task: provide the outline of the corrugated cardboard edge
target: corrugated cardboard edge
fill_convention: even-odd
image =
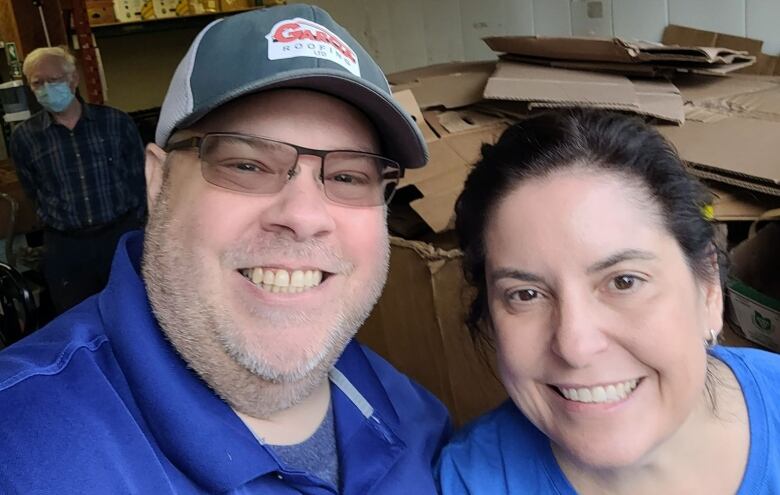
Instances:
[[[390,239],[391,246],[396,246],[411,249],[423,259],[427,261],[435,261],[459,259],[464,255],[459,249],[444,250],[425,242],[413,240],[409,240],[393,236]]]
[[[748,180],[742,180],[737,178],[724,176],[716,172],[701,169],[695,164],[688,167],[688,170],[691,174],[704,179],[707,179],[726,184],[735,186],[754,191],[775,196],[780,196],[780,188],[778,188],[767,186]]]

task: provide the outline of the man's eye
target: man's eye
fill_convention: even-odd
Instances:
[[[240,172],[267,173],[272,173],[272,170],[268,167],[261,163],[247,160],[242,160],[244,161],[239,161],[222,163],[221,166],[228,169]]]
[[[342,172],[342,173],[335,174],[327,178],[326,180],[348,185],[356,185],[360,186],[369,184],[369,180],[366,176],[362,174],[352,173],[346,173]]]

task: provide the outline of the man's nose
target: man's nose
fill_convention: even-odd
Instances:
[[[335,221],[331,214],[332,205],[326,199],[320,178],[321,170],[321,159],[314,156],[303,156],[299,157],[297,165],[288,172],[289,179],[280,192],[276,194],[271,204],[262,214],[264,229],[281,233],[286,232],[292,235],[294,239],[301,241],[314,237],[320,237],[332,232],[335,227]]]

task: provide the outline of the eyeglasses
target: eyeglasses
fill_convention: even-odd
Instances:
[[[42,88],[46,84],[53,84],[57,83],[66,82],[70,79],[68,74],[60,76],[47,78],[37,79],[30,81],[30,87],[35,90]]]
[[[280,192],[286,184],[299,173],[298,159],[303,155],[315,156],[321,159],[319,179],[323,186],[325,196],[331,201],[342,205],[359,207],[378,206],[389,203],[403,173],[397,162],[373,153],[344,150],[317,150],[265,138],[234,133],[208,133],[200,137],[193,137],[167,145],[166,152],[194,147],[198,149],[203,179],[212,184],[233,191],[261,195],[268,195]]]

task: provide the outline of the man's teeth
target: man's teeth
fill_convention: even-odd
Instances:
[[[615,402],[624,399],[637,387],[638,379],[631,380],[606,386],[599,386],[588,388],[567,388],[557,387],[564,397],[569,400],[586,403],[604,403]]]
[[[276,293],[297,293],[318,286],[322,280],[322,272],[318,270],[295,270],[291,272],[283,269],[275,269],[256,267],[247,269],[241,270],[242,274],[256,285],[266,290]]]

